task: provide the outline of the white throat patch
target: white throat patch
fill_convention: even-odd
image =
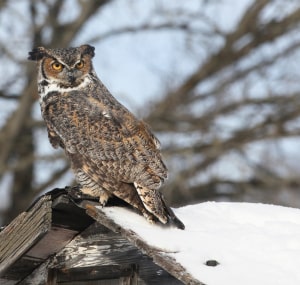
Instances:
[[[53,92],[58,92],[62,93],[67,91],[68,92],[77,90],[80,88],[84,88],[91,83],[91,80],[87,75],[82,82],[78,85],[77,86],[64,88],[60,86],[56,83],[50,83],[49,81],[47,85],[43,85],[42,80],[38,82],[38,90],[40,102],[48,93]]]

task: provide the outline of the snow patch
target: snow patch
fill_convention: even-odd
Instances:
[[[225,203],[208,202],[174,209],[175,214],[185,223],[187,229],[181,230],[174,228],[167,228],[160,225],[151,225],[141,216],[125,208],[115,207],[100,208],[103,212],[121,226],[132,230],[150,245],[160,249],[173,257],[191,273],[198,280],[208,285],[222,285],[226,284],[235,285],[251,285],[255,284],[290,285],[300,284],[300,210],[286,207],[270,205],[245,203]],[[218,266],[209,266],[205,264],[211,260],[219,262]]]

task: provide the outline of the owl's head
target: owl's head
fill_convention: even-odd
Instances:
[[[94,47],[87,45],[83,45],[75,48],[60,48],[48,49],[43,47],[39,47],[32,50],[29,54],[28,60],[32,60],[37,61],[38,65],[38,82],[44,82],[58,85],[62,88],[67,88],[74,87],[80,85],[83,81],[86,75],[90,73],[93,69],[92,64],[92,59],[94,55]]]

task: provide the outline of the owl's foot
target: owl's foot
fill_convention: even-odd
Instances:
[[[103,208],[107,203],[109,199],[111,195],[105,190],[101,188],[97,187],[92,188],[86,187],[81,187],[81,189],[80,189],[82,193],[92,196],[96,198],[99,197],[99,202]]]
[[[70,197],[74,200],[77,201],[84,200],[88,200],[97,201],[98,196],[97,198],[96,196],[87,194],[81,191],[81,188],[83,188],[79,185],[71,187],[70,186],[66,186],[65,189]]]
[[[108,200],[110,197],[110,195],[104,191],[101,191],[101,194],[99,198],[99,202],[103,208],[106,204],[107,204]]]

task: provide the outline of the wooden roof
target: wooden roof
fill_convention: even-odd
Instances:
[[[101,280],[117,278],[132,280],[136,279],[144,280],[142,284],[150,284],[146,282],[150,279],[152,284],[203,284],[195,279],[167,253],[148,245],[145,241],[134,232],[117,224],[104,213],[96,202],[85,199],[74,187],[65,189],[55,189],[37,200],[27,211],[22,213],[0,232],[0,284],[6,285],[21,284],[57,284],[65,282],[95,280]]]

